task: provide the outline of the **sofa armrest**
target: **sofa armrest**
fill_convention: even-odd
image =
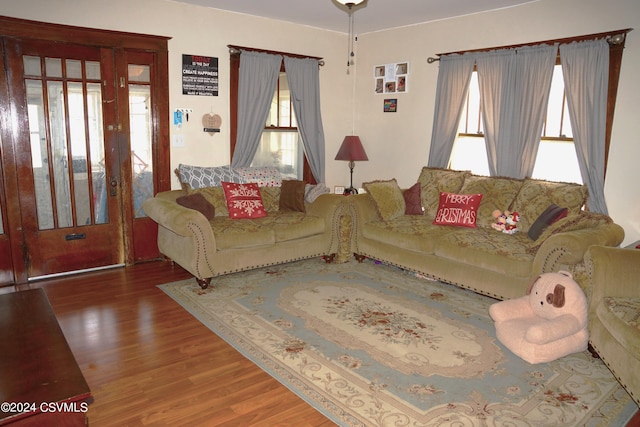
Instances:
[[[326,193],[328,194],[322,194],[316,198],[313,203],[306,203],[305,205],[306,213],[312,215],[324,218],[329,227],[333,220],[336,210],[340,204],[344,202],[345,197],[339,195]]]
[[[600,301],[604,296],[638,298],[640,297],[640,250],[594,245],[589,248],[585,257],[592,289],[592,302]]]
[[[180,236],[193,236],[193,224],[203,229],[211,229],[210,225],[204,215],[197,211],[180,205],[171,200],[159,197],[155,197],[146,200],[143,204],[143,210],[147,215],[161,226]],[[213,233],[209,236],[213,239]]]
[[[588,248],[593,245],[616,246],[620,244],[624,238],[624,230],[618,224],[612,223],[563,232],[552,235],[543,242],[536,254],[534,262],[534,271],[536,274],[557,271],[567,265],[575,265],[581,263]]]

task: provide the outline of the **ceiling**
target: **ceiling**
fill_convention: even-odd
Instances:
[[[538,0],[365,0],[364,4],[354,7],[355,34],[366,33],[439,20],[516,6]],[[264,17],[330,30],[348,33],[348,9],[334,0],[174,0],[174,1],[225,10],[239,13]]]

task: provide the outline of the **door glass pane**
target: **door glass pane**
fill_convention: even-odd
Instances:
[[[46,72],[46,77],[62,78],[62,62],[60,58],[45,58]]]
[[[52,229],[54,225],[53,220],[53,207],[51,199],[51,190],[46,136],[45,123],[43,89],[42,82],[34,80],[26,80],[26,84],[28,103],[28,109],[31,155],[34,178],[38,222],[40,230]]]
[[[86,61],[85,65],[86,71],[86,78],[89,80],[100,80],[101,76],[100,69],[100,63],[95,61]]]
[[[154,192],[153,181],[152,133],[151,125],[150,96],[150,86],[129,84],[129,93],[130,129],[132,172],[133,202],[135,218],[146,217],[141,204],[147,199],[153,197]]]
[[[27,76],[41,76],[41,64],[40,57],[27,56],[23,56],[24,74]]]
[[[74,60],[68,59],[65,61],[66,65],[66,74],[68,78],[77,79],[82,79],[82,62],[79,60]]]
[[[105,155],[103,129],[102,95],[100,83],[87,83],[87,122],[89,141],[89,147],[90,162],[88,172],[92,178],[92,192],[94,200],[94,216],[96,224],[103,224],[108,222],[106,174],[104,161]]]
[[[68,89],[70,143],[72,163],[73,188],[75,203],[77,225],[87,225],[91,224],[91,208],[89,200],[89,187],[87,161],[86,130],[86,126],[84,118],[85,106],[82,83],[77,83],[69,82]],[[80,67],[80,75],[82,74]]]
[[[54,199],[58,223],[57,226],[59,228],[72,226],[73,222],[71,207],[71,196],[69,172],[69,162],[67,152],[67,136],[65,122],[65,95],[62,82],[52,81],[47,82],[48,97],[49,119],[51,143],[50,146],[51,166],[50,168],[53,174],[54,194]]]

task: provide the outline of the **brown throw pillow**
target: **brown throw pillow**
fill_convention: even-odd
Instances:
[[[299,180],[282,180],[279,204],[279,211],[286,211],[305,212],[305,199],[304,201],[306,182]]]
[[[192,209],[196,210],[200,212],[210,221],[215,215],[215,209],[213,205],[207,201],[203,195],[199,193],[194,193],[194,194],[182,196],[177,198],[176,201],[179,205]]]
[[[551,204],[546,210],[542,212],[538,218],[533,223],[528,231],[528,236],[533,240],[537,240],[546,228],[550,225],[567,216],[568,212],[568,208],[561,208],[555,204]]]
[[[421,198],[421,183],[416,183],[411,187],[403,191],[403,195],[405,202],[406,207],[405,212],[406,215],[423,215],[423,212]]]

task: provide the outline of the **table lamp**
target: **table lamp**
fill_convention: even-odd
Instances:
[[[353,135],[345,137],[339,150],[334,160],[340,160],[349,161],[350,174],[351,176],[350,187],[345,190],[344,194],[356,194],[359,192],[353,186],[353,170],[355,165],[355,161],[367,161],[368,159],[367,155],[358,136]]]

